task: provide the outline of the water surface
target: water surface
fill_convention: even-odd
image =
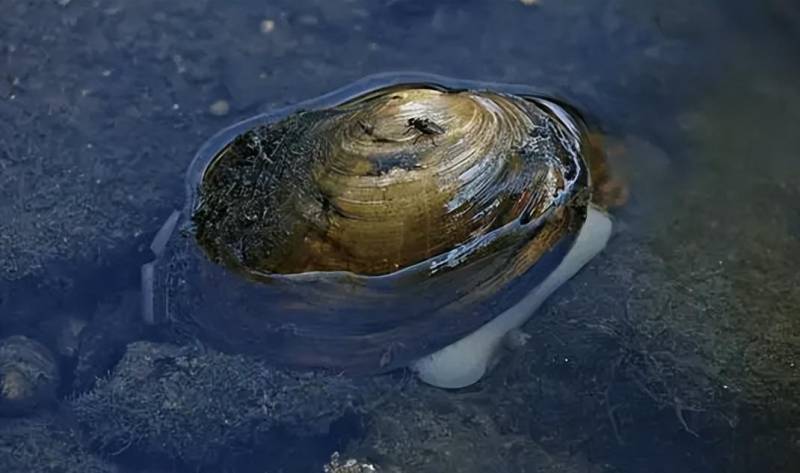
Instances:
[[[790,0],[708,2],[674,1],[461,1],[415,2],[410,0],[274,2],[251,1],[42,2],[4,2],[0,30],[0,275],[0,336],[23,333],[43,340],[55,351],[63,319],[88,322],[95,337],[112,339],[115,347],[149,335],[129,328],[124,295],[137,291],[139,265],[151,258],[147,245],[168,214],[184,202],[183,173],[200,145],[220,129],[245,118],[320,95],[376,72],[413,70],[472,80],[524,84],[555,93],[578,106],[604,133],[606,150],[630,193],[626,205],[616,211],[616,232],[607,250],[556,295],[525,328],[533,337],[523,350],[510,354],[482,384],[462,392],[443,392],[413,385],[383,398],[365,413],[313,438],[315,455],[303,456],[287,443],[283,454],[238,457],[213,465],[137,455],[138,442],[127,447],[128,456],[88,441],[80,453],[127,471],[213,471],[317,471],[333,449],[408,471],[536,471],[703,472],[794,471],[800,462],[800,290],[800,205],[800,133],[800,8]],[[102,376],[121,355],[83,355],[84,367],[68,352],[60,354],[66,376],[62,404],[69,412],[72,378]],[[6,440],[23,427],[10,423],[2,433]],[[246,451],[253,446],[236,444],[229,451]],[[30,439],[42,432],[24,430]]]

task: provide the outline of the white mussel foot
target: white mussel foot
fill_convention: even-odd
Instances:
[[[519,302],[474,332],[460,340],[414,362],[412,368],[423,382],[440,388],[455,389],[465,387],[475,383],[483,377],[491,367],[499,349],[509,333],[523,325],[533,314],[550,294],[575,274],[594,256],[604,248],[611,234],[612,220],[605,212],[590,205],[587,212],[587,218],[572,248],[561,263],[546,279]]]

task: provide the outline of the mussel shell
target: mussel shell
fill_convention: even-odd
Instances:
[[[351,99],[330,96],[276,114],[257,117],[234,127],[211,140],[198,155],[188,173],[189,199],[175,231],[155,265],[150,310],[157,321],[167,320],[224,350],[259,354],[276,363],[293,367],[328,368],[355,373],[370,373],[401,367],[466,335],[517,302],[560,264],[583,224],[591,194],[585,129],[579,117],[550,99],[508,92],[505,88],[458,87],[443,79],[422,83],[380,83]],[[408,118],[427,117],[444,132],[426,134],[408,125]]]

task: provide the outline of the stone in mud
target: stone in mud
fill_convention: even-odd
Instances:
[[[60,380],[60,375],[56,361],[52,354],[44,345],[30,338],[20,335],[16,335],[0,340],[0,415],[16,416],[26,414],[39,407],[54,403]]]

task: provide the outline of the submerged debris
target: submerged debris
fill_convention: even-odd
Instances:
[[[360,462],[354,459],[348,459],[343,462],[340,459],[340,455],[338,452],[334,452],[331,457],[330,462],[324,466],[323,473],[363,473],[376,472],[380,471],[377,467],[372,464],[364,462]]]

